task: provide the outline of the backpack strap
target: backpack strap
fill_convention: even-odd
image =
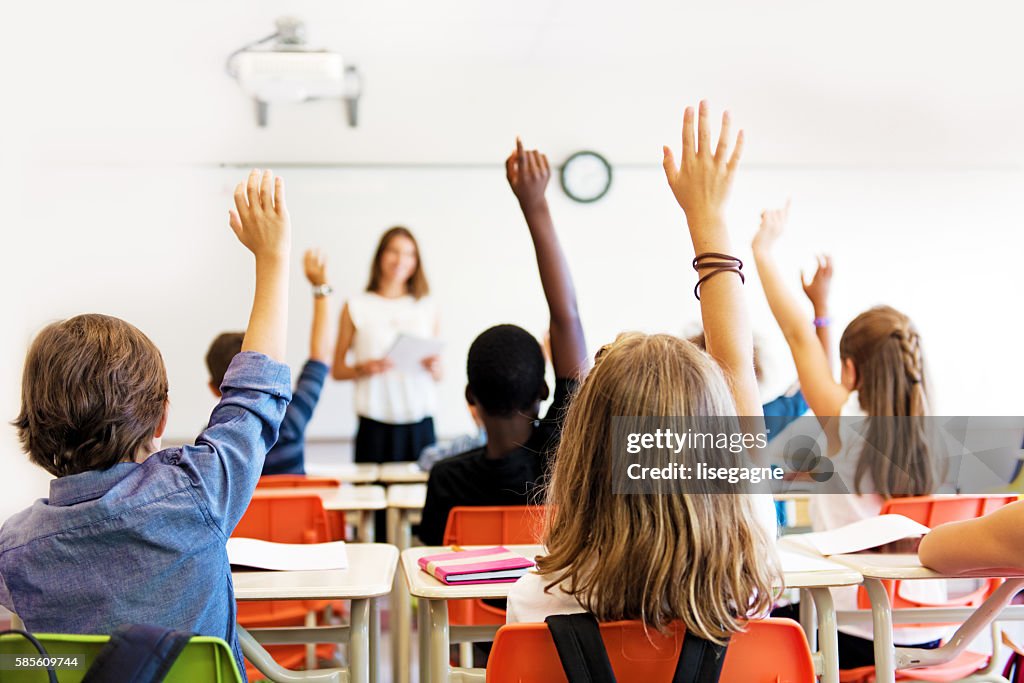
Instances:
[[[679,658],[673,679],[673,683],[718,683],[723,665],[728,644],[718,645],[702,637],[687,631],[685,635]]]
[[[0,636],[12,634],[21,636],[28,640],[39,653],[42,658],[48,657],[48,653],[40,641],[27,631],[14,629],[0,630]],[[49,683],[58,683],[55,669],[51,665],[46,668]]]
[[[149,625],[130,625],[117,628],[85,674],[82,683],[122,683],[129,680],[135,683],[161,683],[190,639],[192,634]]]
[[[616,679],[609,660],[596,619],[592,613],[578,613],[576,614],[548,616],[545,620],[554,641],[568,683],[615,683]]]

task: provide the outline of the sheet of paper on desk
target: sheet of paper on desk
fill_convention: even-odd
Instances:
[[[888,514],[865,519],[828,531],[789,535],[780,540],[780,545],[790,545],[796,548],[810,549],[826,556],[859,552],[908,538],[916,538],[929,532],[929,528],[902,515]]]
[[[240,537],[231,537],[227,543],[228,560],[232,566],[284,571],[307,570],[335,570],[348,568],[346,548],[344,541],[312,544],[287,544]]]
[[[426,358],[440,354],[444,344],[440,339],[416,337],[404,334],[400,334],[386,356],[394,365],[395,369],[403,372],[426,371],[421,362]]]
[[[801,572],[811,572],[832,570],[836,569],[836,564],[823,559],[819,557],[802,552],[788,550],[780,548],[778,552],[780,559],[783,572],[788,572],[792,573]]]

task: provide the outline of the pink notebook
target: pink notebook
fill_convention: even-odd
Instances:
[[[488,548],[438,554],[419,558],[418,562],[422,569],[447,585],[453,585],[510,582],[515,581],[535,565],[533,561],[504,547]]]

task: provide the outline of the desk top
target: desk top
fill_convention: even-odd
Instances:
[[[318,495],[321,499],[326,510],[348,511],[367,510],[379,510],[387,508],[387,500],[384,488],[376,485],[343,485],[339,487],[305,487],[256,489],[253,498],[282,497],[291,497],[299,495]]]
[[[394,484],[387,487],[387,507],[391,508],[421,510],[424,506],[426,497],[426,484]]]
[[[411,594],[418,597],[435,599],[484,598],[503,598],[507,596],[512,583],[479,584],[448,586],[419,568],[418,561],[420,557],[451,551],[445,547],[418,547],[402,551],[400,565]],[[820,558],[814,558],[816,567],[808,570],[792,571],[787,570],[787,565],[794,566],[792,553],[784,553],[782,557],[785,584],[789,588],[812,588],[857,585],[862,582],[862,575],[850,567]],[[544,550],[541,545],[508,545],[508,549],[533,559]]]
[[[917,554],[858,553],[852,554],[830,556],[829,560],[845,565],[858,572],[866,578],[911,580],[918,579],[979,578],[1003,578],[1024,576],[1020,573],[1001,573],[997,570],[956,575],[943,574],[925,567],[920,563]]]
[[[306,463],[307,474],[314,476],[321,476],[334,478],[343,483],[359,484],[376,482],[379,477],[380,466],[375,463],[352,463],[322,464]]]
[[[378,480],[387,484],[398,483],[423,483],[427,481],[429,477],[429,473],[420,469],[417,463],[413,462],[392,462],[390,463],[384,463],[379,466]]]
[[[308,571],[232,571],[235,598],[239,600],[294,599],[317,600],[353,599],[383,596],[391,591],[398,560],[398,551],[396,547],[386,544],[372,544],[346,543],[345,548],[350,568],[342,570]]]

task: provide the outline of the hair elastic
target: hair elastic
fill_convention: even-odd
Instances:
[[[745,284],[745,277],[741,270],[737,267],[733,266],[734,267],[721,267],[706,274],[699,278],[694,289],[694,294],[697,300],[700,301],[700,296],[699,291],[701,284],[720,273],[727,272],[733,272],[739,275],[741,279],[741,284]]]
[[[722,253],[706,252],[695,256],[692,263],[693,268],[699,273],[700,269],[713,268],[715,269],[700,277],[694,287],[694,294],[697,300],[700,300],[699,288],[705,281],[722,272],[734,272],[740,276],[741,283],[745,284],[745,276],[742,271],[743,263],[739,258]],[[723,259],[709,261],[705,259]]]

